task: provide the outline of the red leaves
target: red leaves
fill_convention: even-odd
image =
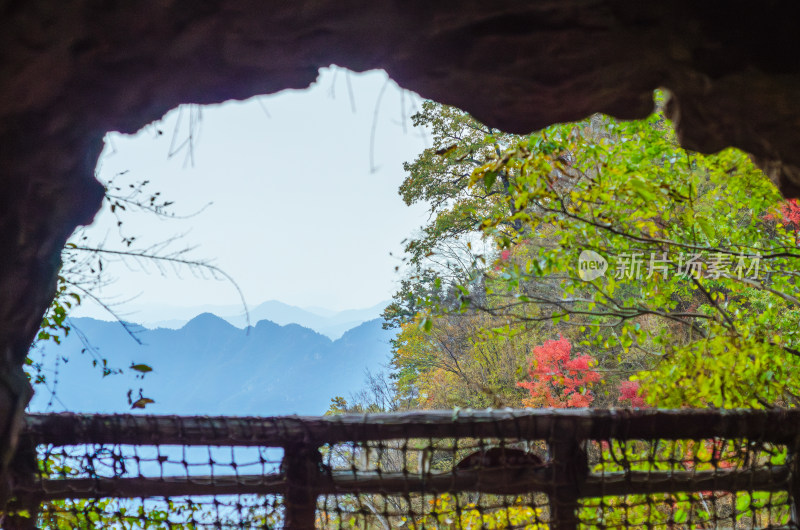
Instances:
[[[789,199],[781,205],[781,212],[784,224],[791,225],[797,230],[800,226],[800,204],[797,199]]]
[[[591,388],[601,380],[600,374],[592,368],[598,363],[592,356],[585,354],[572,355],[570,342],[562,336],[558,340],[546,341],[543,345],[533,348],[533,355],[529,360],[528,381],[520,381],[517,385],[528,390],[530,396],[522,401],[524,405],[530,407],[542,407],[571,408],[588,407],[595,400]],[[620,403],[634,407],[646,407],[645,397],[637,381],[625,381],[620,384]]]
[[[800,202],[796,199],[788,199],[780,205],[780,211],[776,213],[768,213],[762,218],[772,221],[780,221],[788,228],[793,229],[795,233],[800,237]]]
[[[511,256],[511,249],[503,249],[500,254],[499,261],[495,264],[494,269],[496,271],[501,271],[503,268],[505,263],[508,262]]]
[[[546,341],[543,345],[534,348],[528,371],[530,380],[518,382],[517,385],[528,390],[531,396],[523,401],[524,406],[539,407],[543,406],[554,407],[588,407],[594,398],[589,389],[600,380],[600,375],[590,368],[597,363],[595,359],[587,354],[571,358],[571,343],[562,336],[559,340]]]
[[[640,390],[640,385],[638,381],[625,381],[620,384],[620,394],[619,401],[622,403],[629,401],[630,406],[635,407],[645,407],[646,405],[644,397]]]

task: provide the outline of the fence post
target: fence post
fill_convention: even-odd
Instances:
[[[317,497],[317,486],[322,478],[321,467],[321,455],[317,446],[306,443],[298,443],[285,447],[282,465],[282,469],[286,483],[286,488],[284,497],[285,515],[285,528],[289,530],[310,530],[315,528]]]
[[[558,430],[558,434],[548,442],[552,468],[553,486],[550,495],[551,527],[555,530],[576,530],[579,521],[577,514],[578,502],[581,483],[588,473],[588,462],[586,454],[582,446],[583,440],[576,439],[568,429]]]

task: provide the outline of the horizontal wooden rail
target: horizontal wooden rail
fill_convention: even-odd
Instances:
[[[797,427],[800,423],[800,409],[763,411],[745,410],[697,410],[559,409],[507,410],[489,411],[418,411],[403,413],[304,417],[292,416],[257,418],[241,417],[192,417],[137,415],[64,414],[31,414],[26,417],[26,433],[33,443],[61,445],[94,444],[252,446],[283,447],[302,440],[318,443],[356,442],[416,438],[467,438],[544,439],[565,438],[605,440],[656,439],[698,439],[714,437],[741,438],[777,443],[793,443],[798,441]]]
[[[40,482],[40,488],[30,492],[32,496],[45,501],[64,499],[113,498],[133,498],[255,494],[261,495],[282,494],[285,488],[285,483],[282,477],[276,474],[262,475],[214,476],[148,478],[144,477],[124,478],[102,478],[56,479],[44,480]]]
[[[465,492],[471,491],[501,495],[522,495],[534,492],[551,493],[555,485],[548,475],[536,472],[525,474],[512,469],[448,472],[421,476],[417,474],[362,472],[336,472],[330,485],[325,486],[320,494],[352,492],[395,495],[408,495],[424,492],[428,493]],[[788,468],[782,466],[768,469],[748,470],[726,470],[695,472],[647,472],[609,473],[605,475],[590,475],[578,485],[579,498],[597,497],[607,495],[688,492],[699,491],[784,491],[789,487],[790,473]]]
[[[710,491],[786,491],[790,488],[791,474],[789,468],[784,466],[752,470],[725,470],[694,472],[689,471],[657,472],[632,471],[625,473],[609,473],[604,476],[594,475],[587,477],[584,483],[579,485],[579,496],[583,498],[616,495]]]
[[[477,491],[490,494],[515,495],[537,492],[551,493],[554,485],[548,473],[541,469],[528,472],[511,469],[482,470],[435,473],[423,476],[418,474],[338,471],[322,475],[312,488],[316,495],[358,493],[406,496],[414,494]],[[167,497],[212,495],[283,494],[287,484],[280,474],[259,475],[134,478],[109,478],[53,479],[41,481],[36,489],[29,492],[32,496],[46,501],[60,499]],[[614,495],[703,491],[783,491],[788,489],[791,475],[788,467],[780,467],[752,470],[726,470],[695,472],[631,472],[589,476],[578,485],[579,497],[586,498]]]

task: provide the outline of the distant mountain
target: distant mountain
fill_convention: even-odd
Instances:
[[[335,340],[342,336],[344,332],[365,322],[379,317],[389,302],[385,301],[368,308],[338,311],[315,307],[309,308],[302,308],[272,300],[249,309],[249,321],[251,325],[266,319],[280,325],[295,323],[313,330]],[[173,329],[180,329],[190,320],[196,316],[205,312],[220,315],[223,319],[240,328],[245,328],[248,324],[248,319],[240,306],[210,306],[201,308],[169,307],[154,309],[141,308],[132,314],[131,318],[147,328],[152,329],[162,328]]]
[[[333,339],[341,337],[344,332],[357,326],[362,323],[379,317],[389,302],[382,302],[370,308],[334,312],[318,308],[303,309],[274,300],[265,302],[249,310],[251,323],[263,320],[268,320],[281,325],[295,323],[314,330]],[[229,316],[222,316],[226,320],[237,326],[242,327],[246,326],[246,319],[243,312]]]
[[[378,371],[388,362],[392,333],[382,329],[381,320],[377,319],[362,323],[335,340],[297,324],[280,325],[264,319],[245,331],[212,314],[204,313],[194,318],[179,329],[149,329],[133,324],[139,344],[117,323],[86,318],[74,319],[75,331],[60,345],[46,344],[43,358],[48,360],[48,381],[57,381],[55,408],[83,412],[122,412],[127,410],[126,392],[130,387],[157,401],[144,412],[166,414],[217,414],[240,415],[320,414],[326,411],[331,398],[337,395],[347,396],[362,387],[366,370]],[[101,377],[100,370],[91,368],[92,352],[80,353],[85,348],[80,336],[86,337],[98,355],[107,358],[111,367],[127,367],[134,363],[145,363],[154,369],[141,380],[124,375]],[[38,391],[29,410],[43,410],[49,400],[48,392]]]

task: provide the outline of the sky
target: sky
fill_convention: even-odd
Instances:
[[[403,162],[413,160],[430,142],[424,131],[412,128],[410,116],[423,100],[415,94],[401,89],[381,71],[358,74],[335,68],[322,70],[316,83],[306,90],[289,90],[272,95],[202,107],[182,106],[132,136],[109,132],[97,169],[98,179],[123,184],[149,180],[147,188],[174,202],[170,210],[186,219],[164,219],[148,214],[129,214],[120,230],[137,238],[135,246],[141,248],[181,235],[169,249],[191,248],[188,256],[214,264],[235,280],[250,307],[271,299],[302,307],[314,306],[337,310],[369,307],[390,298],[400,278],[394,267],[401,265],[402,242],[427,221],[427,205],[406,206],[396,192],[404,177]],[[239,307],[239,294],[229,281],[217,280],[197,269],[168,267],[161,271],[151,263],[128,259],[106,265],[108,277],[114,280],[98,294],[117,311],[133,321],[167,317],[172,308]],[[119,247],[119,233],[114,216],[105,210],[85,233],[94,241],[102,241],[108,247]],[[78,315],[110,318],[99,306],[86,301]]]

